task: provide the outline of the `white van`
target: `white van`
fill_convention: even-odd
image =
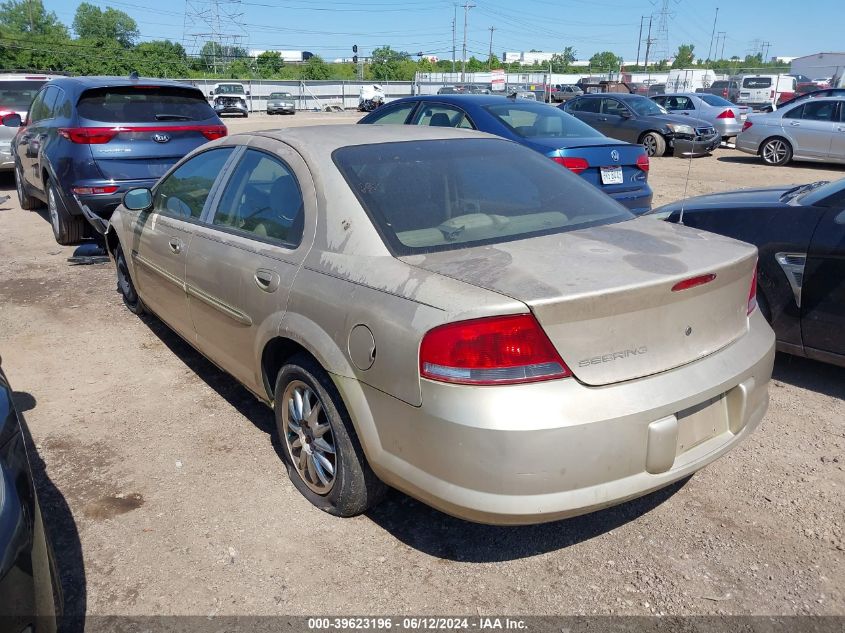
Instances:
[[[741,76],[740,90],[737,102],[740,105],[746,105],[754,109],[761,109],[768,106],[775,107],[778,102],[784,101],[793,98],[796,88],[796,78],[786,74],[762,74],[760,75],[745,75]]]

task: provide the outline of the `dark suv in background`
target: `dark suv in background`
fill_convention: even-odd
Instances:
[[[85,216],[96,227],[102,227],[127,190],[138,187],[151,187],[173,164],[199,145],[226,135],[226,129],[199,89],[175,81],[108,77],[61,77],[46,83],[34,98],[27,116],[12,143],[17,190],[22,209],[33,209],[46,201],[55,238],[59,244],[77,244],[88,232]],[[20,125],[19,117],[15,114],[2,117],[5,126]]]

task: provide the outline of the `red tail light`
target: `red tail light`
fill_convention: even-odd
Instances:
[[[717,117],[717,119],[734,119],[736,118],[734,113],[732,109],[728,109],[720,113]]]
[[[727,98],[728,94],[728,90],[723,88],[722,93],[723,98]]]
[[[447,324],[431,330],[423,337],[420,348],[420,376],[434,380],[458,384],[495,385],[525,383],[569,377],[571,373],[532,314],[523,314],[477,319]]]
[[[72,191],[76,194],[81,195],[92,195],[111,194],[117,192],[120,186],[115,185],[111,185],[109,186],[81,187],[73,187]]]
[[[686,279],[679,282],[672,287],[672,292],[676,292],[706,284],[712,281],[716,278],[716,274],[710,273]]]
[[[200,133],[210,141],[227,136],[227,130],[225,125],[176,125],[172,126],[118,126],[110,128],[102,127],[59,128],[59,135],[77,144],[103,144],[107,143],[120,133],[127,133],[178,132],[195,131]]]
[[[757,307],[757,301],[756,297],[757,291],[757,265],[755,261],[755,265],[750,288],[747,305],[747,315],[750,315]]]
[[[770,98],[773,99],[775,95],[775,91],[773,90],[771,90],[770,93]]]
[[[565,167],[574,173],[579,174],[588,169],[589,165],[588,161],[586,159],[577,157],[552,157],[553,161]]]
[[[742,131],[744,132],[745,131],[751,127],[752,127],[753,123],[751,121],[747,120],[746,121],[743,125]]]
[[[650,168],[650,160],[647,154],[643,153],[637,157],[636,166],[644,172],[648,172]]]

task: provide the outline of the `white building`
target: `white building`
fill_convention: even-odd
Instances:
[[[302,51],[282,50],[271,50],[271,52],[276,52],[281,55],[281,59],[285,62],[303,62]],[[261,54],[269,51],[265,50],[250,50],[248,54],[252,57],[256,57]]]
[[[804,74],[812,79],[821,78],[827,78],[837,75],[842,75],[845,68],[845,52],[823,52],[816,54],[794,58],[790,65],[790,73],[795,74]]]

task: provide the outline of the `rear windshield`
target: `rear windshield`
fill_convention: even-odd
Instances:
[[[601,133],[575,117],[564,112],[558,108],[554,108],[539,104],[534,106],[516,103],[488,106],[484,108],[516,134],[524,138],[538,137],[549,138],[568,138],[601,137]]]
[[[533,150],[504,140],[460,138],[456,139],[400,142],[343,147],[333,152],[333,160],[391,251],[398,256],[457,249],[475,245],[499,243],[541,235],[553,234],[630,219],[634,216],[618,203],[581,178]]]
[[[772,83],[771,78],[767,77],[748,77],[743,79],[742,87],[749,89],[760,89],[767,88],[771,87]]]
[[[270,94],[269,98],[272,99],[280,99],[291,98],[291,94],[287,92],[275,92]]]
[[[143,123],[161,121],[201,121],[215,117],[214,112],[200,92],[196,89],[165,86],[123,86],[91,89],[84,92],[78,103],[78,113],[81,118],[97,121],[126,123],[135,122]]]
[[[709,105],[714,106],[730,106],[734,105],[729,101],[717,95],[705,94],[697,95],[700,99]]]
[[[0,110],[5,110],[26,111],[40,88],[45,83],[45,81],[0,81]]]

